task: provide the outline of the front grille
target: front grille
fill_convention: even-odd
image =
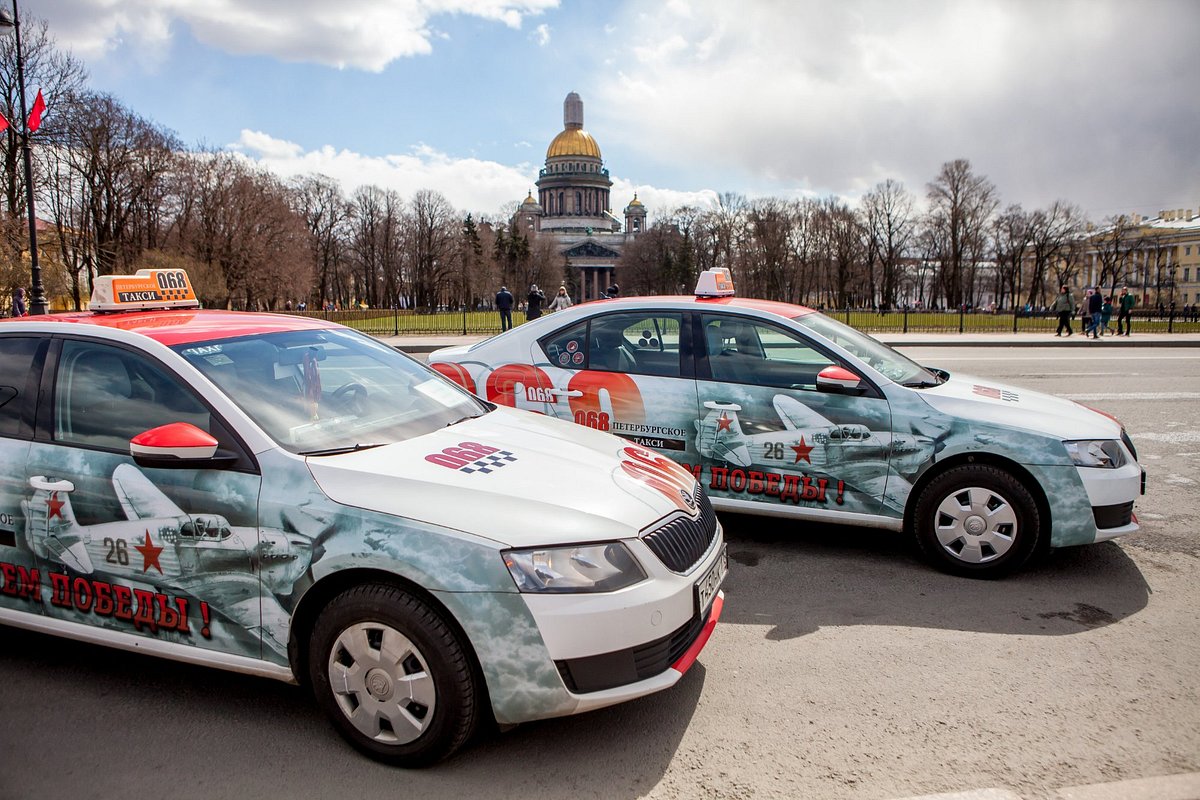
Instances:
[[[1093,506],[1093,511],[1096,527],[1100,529],[1105,529],[1121,527],[1130,524],[1132,520],[1134,501],[1125,503],[1105,506]]]
[[[555,664],[567,688],[574,694],[600,691],[640,681],[662,673],[679,659],[698,637],[708,617],[701,618],[697,615],[668,636],[640,646],[584,658],[559,660]]]
[[[698,483],[694,495],[700,514],[696,519],[681,517],[667,523],[642,538],[651,551],[673,572],[685,574],[701,560],[715,539],[717,528],[715,513],[707,496]]]

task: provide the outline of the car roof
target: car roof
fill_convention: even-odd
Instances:
[[[683,305],[695,307],[718,306],[734,309],[745,309],[768,313],[790,318],[816,313],[814,309],[803,306],[782,302],[733,296],[725,297],[699,297],[692,295],[664,295],[660,296],[635,296],[596,300],[580,305],[591,310],[598,310],[603,306],[618,308],[628,306],[641,307],[658,304]]]
[[[273,332],[338,328],[343,326],[318,318],[299,317],[284,314],[214,310],[182,309],[171,310],[107,313],[81,312],[17,318],[12,321],[69,323],[118,329],[140,334],[167,346],[187,344]]]

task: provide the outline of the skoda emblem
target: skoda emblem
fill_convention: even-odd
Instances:
[[[696,508],[696,504],[692,494],[681,489],[679,491],[680,495],[687,507],[694,510]]]

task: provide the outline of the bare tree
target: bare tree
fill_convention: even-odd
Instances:
[[[995,295],[999,306],[1004,308],[1006,296],[1012,298],[1013,305],[1017,307],[1022,290],[1023,267],[1031,235],[1029,215],[1017,203],[1009,206],[994,220],[992,229],[993,243],[993,252],[996,264],[996,278]]]
[[[865,301],[867,297],[866,284],[861,268],[864,260],[863,231],[857,217],[849,206],[839,199],[831,197],[822,202],[822,207],[826,250],[828,257],[826,266],[827,296],[831,305],[840,309]]]
[[[1048,294],[1055,294],[1059,286],[1072,284],[1079,264],[1077,246],[1084,224],[1082,212],[1076,207],[1064,201],[1058,200],[1047,209],[1033,211],[1029,217],[1029,254],[1032,262],[1027,299],[1030,304],[1045,305],[1048,301]],[[1046,278],[1051,270],[1055,275],[1054,285],[1047,293]]]
[[[793,208],[777,198],[764,198],[754,202],[745,210],[746,230],[740,279],[746,286],[746,293],[771,298],[781,298],[793,293],[796,283],[791,242]]]
[[[186,211],[175,224],[175,244],[184,255],[219,270],[227,294],[220,298],[206,298],[206,302],[249,309],[275,308],[293,297],[307,297],[312,284],[311,238],[304,219],[291,208],[292,194],[276,177],[230,153],[202,153],[187,159],[192,175],[178,185],[193,196],[181,199],[179,206]]]
[[[877,297],[882,308],[895,307],[902,270],[902,264],[914,235],[916,223],[913,198],[900,182],[887,178],[863,197],[862,209],[866,238],[866,256],[869,272],[870,293],[873,298]]]
[[[339,184],[328,176],[317,174],[300,177],[291,184],[291,201],[293,209],[300,215],[309,230],[310,254],[319,305],[336,296],[335,287],[341,284],[341,273],[348,235],[347,226],[353,210],[346,199]]]
[[[174,135],[126,108],[109,94],[88,94],[81,99],[79,115],[71,122],[65,143],[72,167],[80,177],[95,251],[96,273],[102,275],[128,268],[145,246],[145,242],[136,237],[137,226],[135,220],[159,199],[158,185],[174,164],[174,153],[181,148]]]
[[[458,254],[457,241],[460,217],[441,193],[429,190],[418,190],[404,213],[404,240],[411,270],[412,293],[418,307],[427,308],[436,306],[442,299],[443,289],[452,288],[450,278],[459,272],[454,260]]]
[[[15,36],[0,37],[0,111],[10,123],[0,135],[0,169],[3,173],[4,208],[0,215],[0,286],[6,288],[26,285],[29,279],[28,267],[21,254],[29,249],[29,226],[22,139],[24,126],[17,78]],[[82,65],[67,52],[58,48],[44,21],[27,15],[21,25],[23,71],[26,85],[26,112],[40,88],[47,106],[41,126],[30,139],[35,188],[39,188],[37,174],[43,170],[43,160],[61,141],[66,122],[76,115],[70,108],[85,82],[86,73]],[[62,275],[61,264],[48,263],[43,275],[49,296],[61,294],[70,283],[70,275]]]
[[[1131,263],[1131,255],[1137,245],[1137,228],[1126,215],[1116,215],[1108,218],[1105,223],[1105,227],[1093,234],[1090,238],[1099,272],[1097,278],[1097,288],[1110,285],[1115,296],[1117,284],[1126,279]]]
[[[995,187],[986,177],[974,174],[968,160],[959,159],[944,163],[938,176],[926,186],[930,208],[930,225],[940,231],[937,240],[941,245],[937,259],[941,267],[941,289],[948,304],[957,306],[971,299],[975,275],[986,250],[988,223],[998,204]]]
[[[352,199],[351,233],[349,243],[357,269],[354,285],[354,299],[374,307],[385,305],[396,299],[401,278],[402,255],[399,251],[403,210],[403,202],[398,193],[373,186],[364,186],[357,190]]]

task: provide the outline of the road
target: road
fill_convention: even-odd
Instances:
[[[530,724],[477,742],[448,763],[420,772],[400,772],[371,763],[342,744],[302,689],[0,628],[0,796],[144,797],[707,798],[779,797],[890,798],[995,786],[1033,799],[1067,786],[1200,772],[1200,548],[1196,505],[1200,466],[1200,349],[1107,349],[1103,340],[1090,349],[933,348],[909,351],[923,362],[1074,398],[1124,419],[1149,473],[1148,493],[1137,506],[1144,532],[1122,542],[1061,551],[1019,576],[995,583],[952,578],[929,569],[896,535],[850,528],[804,528],[763,518],[725,516],[732,560],[725,616],[696,667],[672,691],[583,717]]]

